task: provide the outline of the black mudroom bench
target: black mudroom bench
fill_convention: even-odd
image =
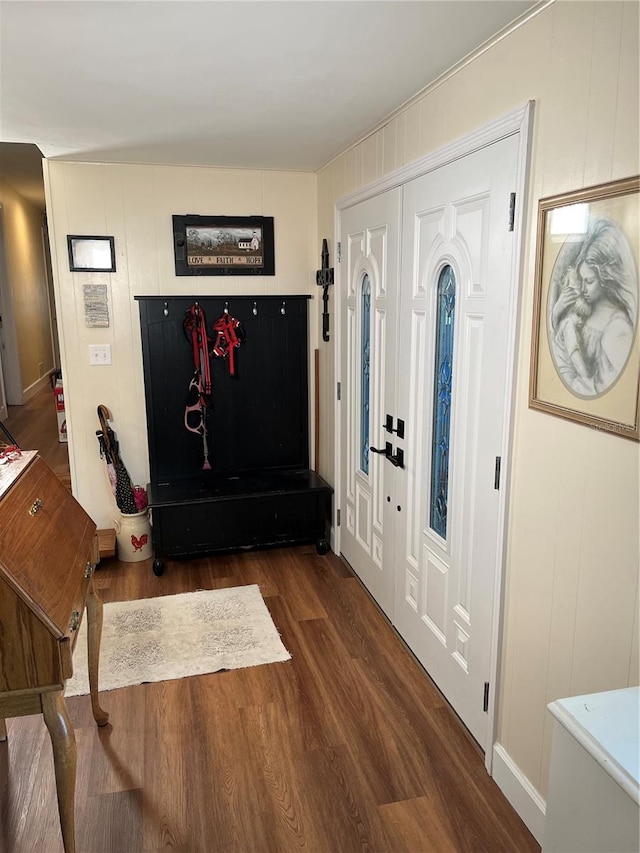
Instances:
[[[307,320],[308,296],[231,296],[171,297],[139,297],[150,465],[149,502],[151,509],[155,575],[163,574],[165,558],[192,556],[239,548],[277,546],[314,542],[319,554],[328,551],[327,533],[332,488],[309,467]],[[183,330],[184,315],[196,301],[205,313],[207,328],[215,340],[213,325],[224,313],[241,321],[242,343],[234,352],[234,376],[230,375],[227,358],[211,358],[212,396],[205,413],[210,469],[203,470],[203,439],[185,428],[184,419],[190,379],[193,373],[193,350]]]

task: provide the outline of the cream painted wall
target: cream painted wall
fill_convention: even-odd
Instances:
[[[86,164],[57,161],[45,161],[45,181],[64,380],[73,493],[100,527],[112,527],[116,506],[108,487],[105,467],[98,454],[96,406],[102,403],[110,409],[126,467],[135,483],[147,484],[149,473],[139,314],[135,295],[274,294],[296,294],[313,292],[317,262],[316,175],[303,173],[221,170],[208,168]],[[276,276],[267,278],[227,277],[175,277],[171,218],[173,213],[212,215],[267,215],[275,218],[275,248]],[[117,271],[113,274],[70,273],[66,240],[67,234],[114,235]],[[111,326],[93,330],[85,325],[82,285],[107,283]],[[89,344],[111,344],[112,365],[96,367],[88,364]],[[317,346],[315,335],[316,322],[311,322],[310,350]]]
[[[7,403],[19,405],[26,401],[32,392],[40,387],[42,379],[54,369],[54,358],[52,345],[49,304],[42,234],[44,214],[5,183],[0,180],[0,203],[2,211],[5,252],[6,283],[2,282],[3,331],[6,347],[4,357]]]
[[[639,173],[639,101],[638,4],[634,2],[557,2],[425,94],[383,127],[324,168],[318,175],[319,238],[333,235],[335,201],[533,98],[535,106],[521,297],[513,463],[510,475],[511,500],[506,561],[504,635],[499,702],[498,740],[521,772],[542,796],[546,795],[552,722],[545,705],[559,697],[638,684],[639,445],[528,409],[528,394],[537,211],[539,198]],[[334,382],[332,345],[321,345],[322,401],[320,472],[333,481],[334,431]]]

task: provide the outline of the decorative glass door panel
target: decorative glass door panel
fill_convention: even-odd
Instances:
[[[369,475],[370,399],[371,311],[371,289],[369,276],[365,273],[360,288],[360,375],[361,379],[360,388],[360,469],[365,474]]]
[[[436,313],[434,383],[431,452],[430,527],[446,541],[447,535],[447,516],[452,387],[453,383],[453,356],[455,305],[455,275],[451,266],[447,264],[440,273],[437,288]]]

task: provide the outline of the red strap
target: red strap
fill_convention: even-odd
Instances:
[[[185,330],[191,338],[195,370],[200,372],[201,382],[201,405],[206,405],[212,391],[210,370],[209,351],[208,347],[210,340],[207,335],[205,315],[203,309],[195,302],[186,313],[184,324]]]

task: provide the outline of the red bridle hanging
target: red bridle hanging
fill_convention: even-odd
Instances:
[[[193,351],[194,368],[200,373],[201,383],[201,394],[203,398],[203,405],[208,405],[212,392],[210,368],[209,351],[211,340],[208,336],[206,328],[206,320],[204,312],[197,302],[186,311],[183,326],[185,333],[191,340]]]
[[[240,321],[233,317],[225,310],[219,319],[214,323],[213,328],[217,335],[216,340],[213,346],[212,353],[218,357],[224,358],[228,358],[229,368],[229,375],[235,376],[234,349],[240,346],[242,341],[242,327]]]
[[[184,423],[187,430],[202,435],[204,457],[203,470],[211,469],[208,457],[208,449],[205,410],[211,401],[212,393],[209,354],[209,348],[211,341],[207,334],[205,314],[197,302],[187,310],[183,324],[183,329],[192,346],[194,365],[194,373],[189,384],[189,392],[196,401],[191,404],[187,403],[185,408]],[[188,417],[195,412],[199,412],[199,418],[197,426],[190,425]]]

